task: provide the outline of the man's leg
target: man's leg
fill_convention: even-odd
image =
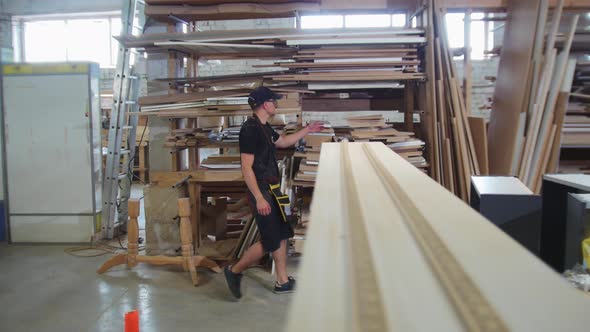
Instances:
[[[287,254],[287,244],[286,240],[282,240],[278,249],[271,253],[274,260],[277,274],[277,283],[282,284],[288,282],[288,278],[286,266]]]
[[[231,271],[234,273],[241,273],[250,266],[258,261],[263,257],[265,253],[262,245],[260,241],[254,244],[250,247],[247,250],[236,264],[231,267]]]

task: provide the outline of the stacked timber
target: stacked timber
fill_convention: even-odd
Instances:
[[[558,173],[581,173],[590,174],[590,141],[590,105],[582,102],[572,102],[570,101],[564,121],[561,139],[561,148],[560,159],[558,169]]]
[[[205,168],[212,169],[238,169],[241,167],[240,154],[217,154],[215,155],[211,155],[202,161],[200,165]]]
[[[445,22],[439,6],[439,1],[429,0],[429,8],[435,9],[424,11],[427,18],[426,36],[428,40],[425,54],[426,74],[429,78],[424,87],[426,96],[425,113],[422,118],[422,126],[425,133],[426,147],[431,176],[449,190],[464,200],[468,200],[470,180],[471,175],[480,174],[479,162],[471,131],[468,122],[468,114],[460,87],[456,68],[448,42]]]
[[[193,102],[177,102],[166,104],[162,104],[154,106],[142,106],[142,112],[151,112],[159,117],[170,118],[192,118],[209,117],[232,116],[246,116],[252,114],[252,110],[249,104],[247,97],[220,97],[218,98],[208,98],[205,100]],[[295,113],[300,111],[300,106],[296,105],[295,107],[277,107],[277,114],[286,114]],[[185,94],[176,94],[177,100],[184,97]],[[248,95],[248,93],[240,92],[239,95]],[[295,105],[295,103],[290,104]]]
[[[184,129],[176,129],[171,131],[171,134],[166,137],[166,141],[164,144],[165,147],[174,148],[180,148],[195,147],[209,144],[211,142],[211,138],[220,129],[194,128],[188,128]]]
[[[381,142],[385,144],[399,155],[417,167],[422,169],[423,171],[427,171],[428,164],[423,156],[424,142],[415,138],[413,132],[405,132],[396,130],[390,125],[386,123],[382,115],[373,115],[369,116],[347,117],[348,124],[351,129],[350,135],[355,142]]]
[[[561,146],[574,148],[579,147],[590,147],[590,104],[574,103],[569,103],[563,126]]]
[[[298,288],[290,308],[286,331],[517,331],[585,331],[590,324],[587,297],[563,281],[561,276],[469,206],[379,143],[330,143],[323,146],[320,165],[311,211],[310,224],[304,251],[312,254],[303,257],[298,276]]]
[[[295,17],[298,11],[320,11],[320,0],[250,0],[246,1],[240,0],[230,0],[226,1],[218,0],[146,0],[145,14],[154,19],[161,21],[178,23],[178,20],[183,20],[187,22],[196,21],[219,20],[255,19],[270,18]]]
[[[548,16],[549,0],[536,1],[527,0],[509,2],[503,47],[495,90],[494,105],[491,115],[488,140],[490,169],[491,174],[517,175],[523,183],[536,193],[540,192],[543,174],[556,172],[559,155],[562,128],[577,60],[570,58],[570,51],[579,16],[575,15],[571,16],[562,15],[564,1],[560,0],[554,8],[548,25]],[[568,27],[563,39],[558,42],[558,29],[561,24]]]
[[[303,152],[297,152],[294,157],[303,157],[300,163],[299,170],[295,176],[294,180],[296,185],[307,186],[313,186],[316,178],[319,164],[319,158],[322,144],[328,142],[332,142],[334,138],[334,130],[326,123],[320,132],[308,134],[304,137],[305,144]]]
[[[371,45],[371,40],[359,38],[330,38],[328,44],[326,39],[318,39],[316,43],[308,43],[306,48],[297,52],[293,60],[278,61],[273,65],[260,65],[255,67],[277,67],[289,71],[284,74],[267,75],[275,82],[298,82],[307,83],[310,90],[319,90],[345,88],[389,88],[397,86],[395,81],[404,80],[418,80],[424,78],[424,73],[420,73],[418,68],[421,63],[418,57],[418,51],[417,47],[398,46],[397,40],[403,40],[415,45],[423,42],[422,32],[418,30],[399,29],[390,31],[378,37],[384,41],[389,39],[390,44],[378,46]],[[338,45],[340,39],[341,44],[353,43],[363,45]],[[330,43],[336,46],[325,46]],[[294,41],[287,41],[287,45]]]

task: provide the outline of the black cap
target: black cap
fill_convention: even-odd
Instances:
[[[248,98],[248,102],[252,109],[253,109],[263,104],[264,102],[272,100],[280,100],[283,96],[279,94],[274,93],[273,91],[266,87],[261,86],[255,89],[250,93]]]

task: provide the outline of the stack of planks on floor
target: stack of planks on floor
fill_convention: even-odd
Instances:
[[[380,143],[327,143],[322,147],[321,162],[311,209],[310,223],[304,250],[314,255],[304,255],[298,277],[298,288],[291,306],[286,331],[496,331],[584,331],[590,324],[587,297],[563,281],[562,277],[466,204]]]
[[[549,0],[535,1],[509,1],[509,12],[494,99],[494,106],[491,116],[489,135],[489,147],[490,173],[495,174],[506,174],[517,175],[523,183],[536,193],[540,192],[542,175],[546,173],[555,172],[559,155],[561,133],[576,64],[576,60],[570,57],[570,50],[579,15],[567,16],[562,13],[564,0],[558,1],[549,21],[548,12]],[[564,39],[557,43],[559,24],[567,27]]]
[[[480,167],[468,120],[469,112],[466,108],[461,91],[459,79],[448,43],[445,22],[436,1],[430,0],[430,8],[434,10],[427,10],[428,20],[426,35],[428,40],[426,51],[426,73],[429,78],[426,84],[426,111],[423,117],[423,127],[426,132],[427,148],[432,177],[446,188],[464,200],[468,200],[470,179],[471,175],[480,175]]]

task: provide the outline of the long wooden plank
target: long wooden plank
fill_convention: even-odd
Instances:
[[[434,40],[435,40],[434,19],[434,5],[433,0],[429,0],[429,8],[427,11],[426,9],[428,26],[426,28],[426,37],[428,41],[426,51],[426,75],[431,78],[426,82],[426,104],[428,108],[428,114],[426,126],[427,138],[427,150],[429,159],[428,160],[433,167],[431,167],[431,173],[435,181],[440,181],[440,177],[438,164],[440,159],[438,152],[439,148],[438,136],[436,133],[437,113],[436,104],[435,67]]]
[[[489,166],[490,174],[499,175],[509,175],[515,148],[516,137],[518,129],[518,120],[526,93],[526,85],[522,84],[528,77],[530,62],[532,56],[534,39],[536,27],[536,20],[540,4],[539,0],[509,0],[508,5],[508,15],[506,20],[503,44],[494,95],[494,108],[491,114],[488,136],[489,158]]]
[[[447,189],[454,194],[457,194],[456,189],[452,159],[450,139],[446,138],[443,146],[444,160],[445,164],[446,164],[445,168],[445,172],[446,182],[448,186]]]
[[[139,102],[140,106],[156,105],[161,104],[176,103],[195,102],[207,100],[209,98],[229,97],[246,96],[249,94],[250,90],[240,89],[242,90],[229,90],[215,91],[197,92],[182,94],[167,95],[157,96],[145,96],[139,98]]]
[[[558,163],[560,155],[561,143],[562,131],[570,93],[568,92],[560,91],[557,101],[556,106],[555,117],[555,121],[556,131],[550,158],[546,169],[546,173],[557,173],[558,169]]]
[[[548,94],[543,113],[543,117],[539,129],[540,133],[538,142],[536,143],[535,150],[533,154],[533,160],[537,160],[544,152],[540,150],[547,145],[546,141],[549,137],[545,134],[550,131],[550,127],[553,122],[558,92],[564,85],[571,87],[571,82],[573,78],[575,67],[575,59],[573,63],[568,61],[569,53],[570,49],[576,29],[579,15],[574,15],[570,23],[570,28],[567,40],[559,56],[555,66],[554,72],[552,76],[552,85]],[[534,174],[538,175],[540,171],[545,169],[545,165],[534,164],[533,166],[538,169]],[[531,184],[537,182],[536,178],[532,178]]]
[[[298,280],[298,288],[291,306],[286,331],[464,331],[583,331],[590,322],[590,317],[586,313],[588,300],[564,282],[563,278],[467,205],[381,144],[348,143],[348,153],[343,152],[343,143],[328,143],[323,146],[304,251],[317,253],[303,257]],[[556,306],[569,309],[556,311]],[[428,319],[424,319],[424,312],[428,312]],[[366,285],[361,281],[374,281]]]
[[[488,164],[488,156],[487,137],[487,133],[486,122],[485,118],[481,117],[470,116],[468,119],[470,127],[474,142],[475,149],[477,156],[481,175],[489,175]]]

